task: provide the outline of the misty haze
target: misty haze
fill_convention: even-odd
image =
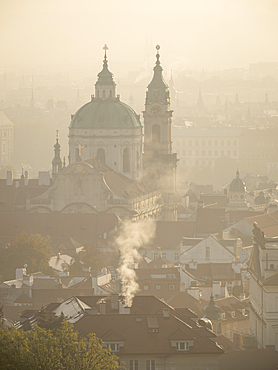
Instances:
[[[0,369],[18,369],[203,370],[272,370],[278,367],[278,49],[278,0],[246,0],[146,1],[136,2],[124,0],[99,2],[86,0],[1,0],[0,6]]]

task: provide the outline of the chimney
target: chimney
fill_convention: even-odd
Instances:
[[[7,171],[7,186],[12,186],[13,184],[13,172],[11,171]]]
[[[39,183],[38,181],[39,186],[46,185],[44,186],[49,186],[50,184],[50,176],[49,171],[39,171]]]
[[[125,306],[125,301],[120,301],[119,304],[119,314],[130,314],[130,308]]]
[[[20,279],[23,278],[24,275],[26,275],[26,268],[17,268],[16,271],[16,279]]]
[[[117,294],[112,294],[111,297],[111,309],[114,310],[118,310],[119,308],[119,295]]]
[[[168,308],[163,308],[163,318],[165,319],[169,319],[170,313]]]
[[[23,283],[29,286],[32,286],[33,284],[33,276],[31,275],[24,275],[23,278]]]
[[[105,301],[101,301],[100,304],[100,314],[106,314],[106,302]]]
[[[197,261],[195,261],[192,259],[189,263],[189,269],[197,269]]]
[[[24,184],[24,186],[28,186],[29,176],[28,171],[25,171]]]

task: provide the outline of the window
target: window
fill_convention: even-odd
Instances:
[[[231,143],[229,139],[227,142],[227,146],[231,146]]]
[[[202,156],[205,156],[205,150],[202,150]]]
[[[237,146],[237,141],[235,139],[233,142],[233,146]]]
[[[123,154],[123,172],[130,172],[130,150],[129,148],[125,148]]]
[[[160,142],[160,126],[158,124],[154,124],[152,127],[152,142]]]
[[[224,332],[224,336],[227,337],[227,329],[225,329]]]
[[[138,360],[130,360],[129,369],[130,370],[137,370],[139,369],[139,365]]]
[[[195,142],[195,146],[199,146],[199,141],[197,139]]]
[[[192,146],[192,140],[189,140],[188,145],[188,146]]]
[[[224,150],[221,150],[221,156],[224,156]]]
[[[176,346],[177,351],[187,351],[189,348],[189,346],[187,342],[178,342],[177,341]]]
[[[244,332],[244,328],[242,324],[241,329],[241,334],[245,333]]]
[[[233,328],[230,328],[230,338],[233,338]]]
[[[195,150],[195,155],[198,156],[199,154],[199,150]]]
[[[216,140],[215,139],[214,146],[218,146],[218,141]]]
[[[212,155],[212,151],[210,149],[208,152],[208,156],[211,156]]]
[[[144,285],[143,288],[144,291],[148,291],[149,290],[149,286],[148,285]]]
[[[169,284],[168,288],[170,288],[168,289],[172,291],[175,290],[175,284]]]
[[[174,257],[175,261],[179,261],[179,252],[175,252]]]
[[[218,156],[218,150],[215,150],[214,153],[215,156]]]
[[[113,352],[118,352],[119,350],[119,344],[117,343],[108,343],[107,345],[107,349],[110,349],[112,353]]]
[[[166,259],[167,254],[165,253],[167,252],[162,252],[162,258],[165,259]]]
[[[227,156],[231,156],[231,151],[229,149],[227,152]]]
[[[234,157],[235,156],[237,156],[237,151],[235,149],[233,152]]]
[[[210,260],[210,247],[208,246],[206,246],[206,260]]]
[[[208,146],[211,146],[212,144],[211,140],[208,141]]]
[[[146,363],[146,370],[155,370],[155,360],[147,360]]]
[[[248,334],[248,327],[249,326],[245,325],[245,333]]]
[[[221,140],[221,146],[224,146],[224,140]]]
[[[205,146],[205,140],[202,140],[202,146]]]
[[[107,91],[103,90],[103,98],[106,98],[106,92]]]
[[[158,258],[158,252],[154,252],[154,260]]]
[[[105,150],[103,148],[99,148],[97,151],[97,158],[100,162],[105,164],[106,162]]]
[[[156,290],[161,290],[162,288],[163,287],[159,284],[156,285]]]

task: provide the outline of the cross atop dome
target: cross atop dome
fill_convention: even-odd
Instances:
[[[103,48],[104,51],[105,49],[104,62],[108,61],[107,60],[107,57],[106,52],[108,49],[108,47],[106,43]]]

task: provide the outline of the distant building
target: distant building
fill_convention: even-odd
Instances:
[[[0,111],[0,165],[5,165],[10,164],[12,163],[13,155],[13,138],[14,132],[13,134],[14,125],[4,113],[3,111]]]

